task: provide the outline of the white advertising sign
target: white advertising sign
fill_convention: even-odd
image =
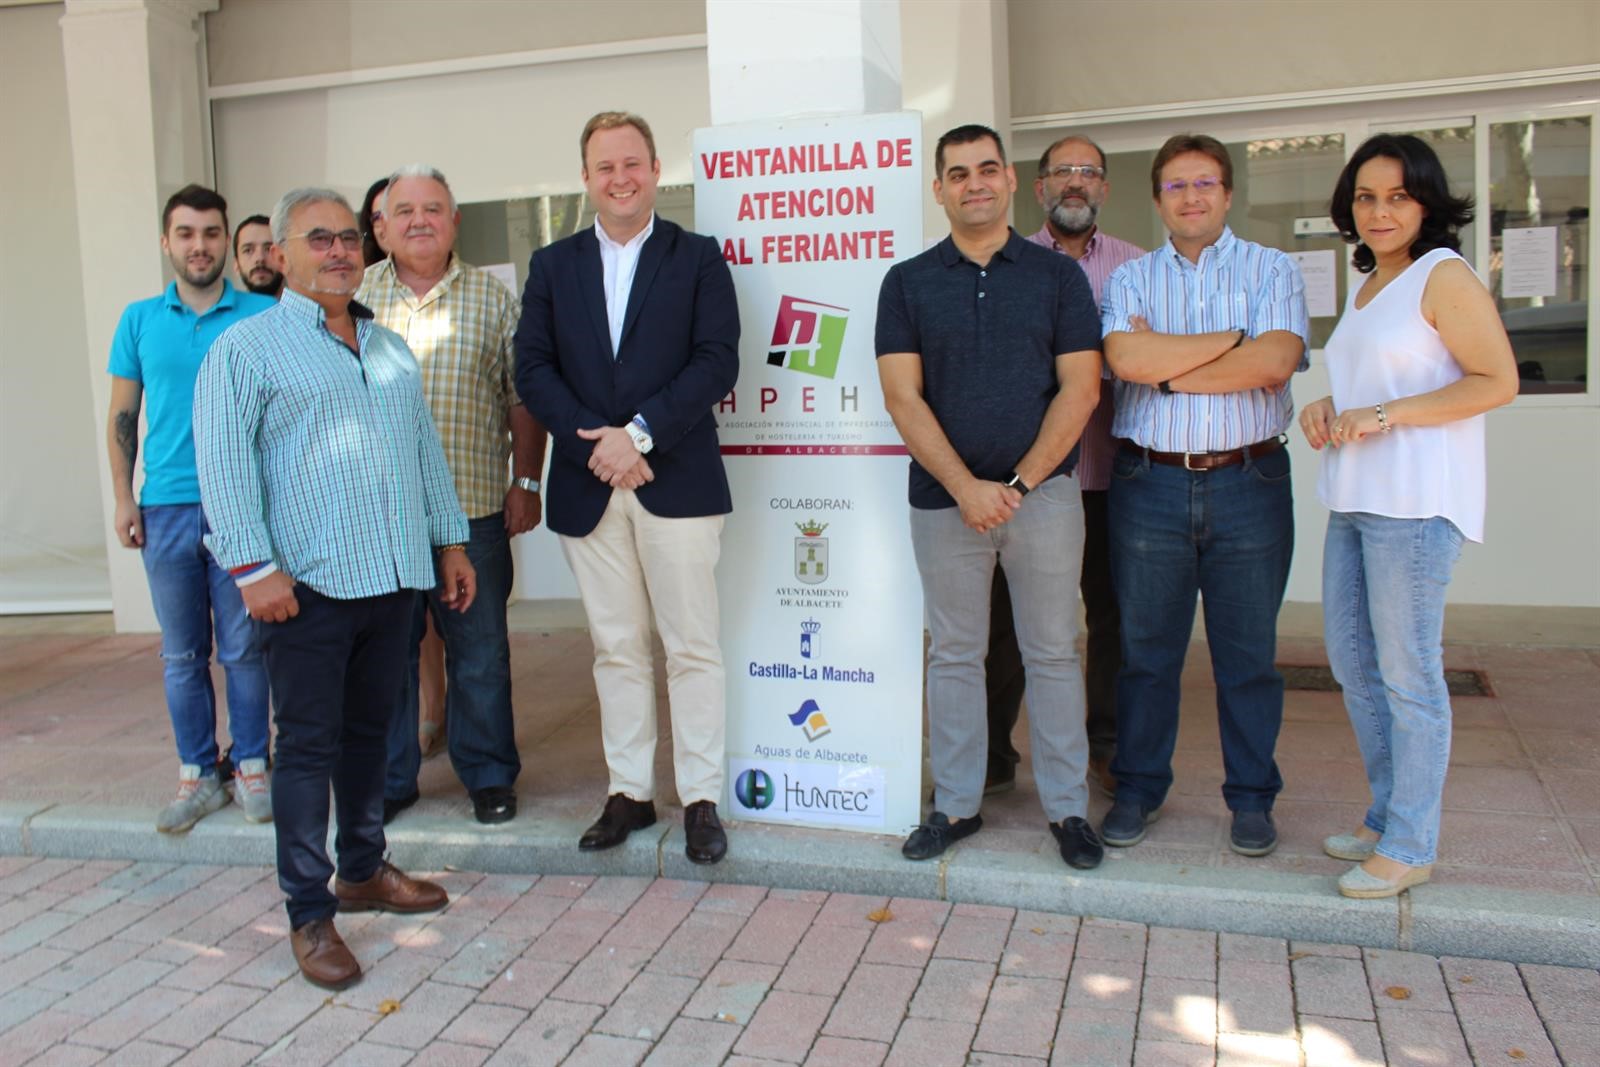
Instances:
[[[738,818],[899,834],[920,820],[922,718],[922,602],[909,540],[906,451],[885,408],[877,377],[873,340],[879,285],[890,264],[920,252],[923,184],[919,115],[896,114],[799,120],[697,130],[694,140],[696,229],[719,239],[733,275],[742,323],[740,379],[716,412],[735,508],[724,529],[718,575],[728,693],[728,813]]]

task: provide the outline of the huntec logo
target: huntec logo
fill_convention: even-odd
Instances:
[[[787,716],[791,724],[800,727],[808,741],[814,742],[832,732],[824,714],[815,700],[808,699],[793,713]]]
[[[782,297],[775,324],[767,361],[769,365],[829,379],[834,378],[838,368],[847,321],[848,309],[786,295]]]
[[[735,784],[735,796],[745,808],[758,811],[768,808],[775,798],[775,790],[771,776],[762,769],[751,768],[746,770],[737,777]]]
[[[875,766],[846,767],[812,761],[759,761],[735,758],[728,762],[733,782],[733,813],[768,821],[829,824],[883,826],[885,818],[885,769]]]

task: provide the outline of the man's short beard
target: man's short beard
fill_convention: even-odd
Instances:
[[[245,288],[252,293],[276,297],[280,294],[284,281],[283,273],[271,272],[269,281],[263,285],[251,281],[249,275],[245,275],[244,282]]]
[[[1094,227],[1098,212],[1098,206],[1086,203],[1081,207],[1068,207],[1063,200],[1059,200],[1050,208],[1049,215],[1050,221],[1061,232],[1070,236],[1076,236],[1087,232]]]
[[[179,275],[190,285],[198,289],[206,289],[216,282],[223,272],[223,263],[215,260],[206,273],[196,275],[189,267],[187,261],[174,261],[174,265]]]

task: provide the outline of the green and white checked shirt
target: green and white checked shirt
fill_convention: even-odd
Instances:
[[[399,337],[375,324],[354,304],[359,356],[327,330],[321,306],[288,289],[276,306],[233,325],[212,345],[198,372],[193,410],[196,457],[202,503],[212,530],[205,543],[225,569],[272,560],[289,576],[336,600],[375,597],[403,588],[428,589],[437,584],[432,547],[467,542],[470,533],[421,392],[417,364]]]
[[[454,257],[448,271],[438,284],[420,299],[396,277],[392,258],[369,267],[356,299],[373,311],[377,322],[404,337],[422,370],[424,394],[432,414],[464,513],[477,519],[502,510],[509,483],[510,432],[508,408],[521,401],[515,392],[513,340],[520,312],[515,296],[493,276]]]

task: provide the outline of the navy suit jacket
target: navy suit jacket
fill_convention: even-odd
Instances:
[[[656,477],[636,490],[640,503],[658,517],[692,517],[725,514],[733,510],[712,409],[732,389],[738,374],[739,315],[731,274],[716,241],[656,216],[653,232],[643,246],[629,297],[618,352],[612,353],[598,240],[591,226],[532,254],[515,343],[517,389],[526,406],[549,430],[554,446],[545,493],[546,519],[551,530],[566,536],[587,536],[606,510],[612,490],[587,468],[594,443],[579,437],[576,430],[626,425],[636,413],[645,417],[654,442],[646,459]]]

